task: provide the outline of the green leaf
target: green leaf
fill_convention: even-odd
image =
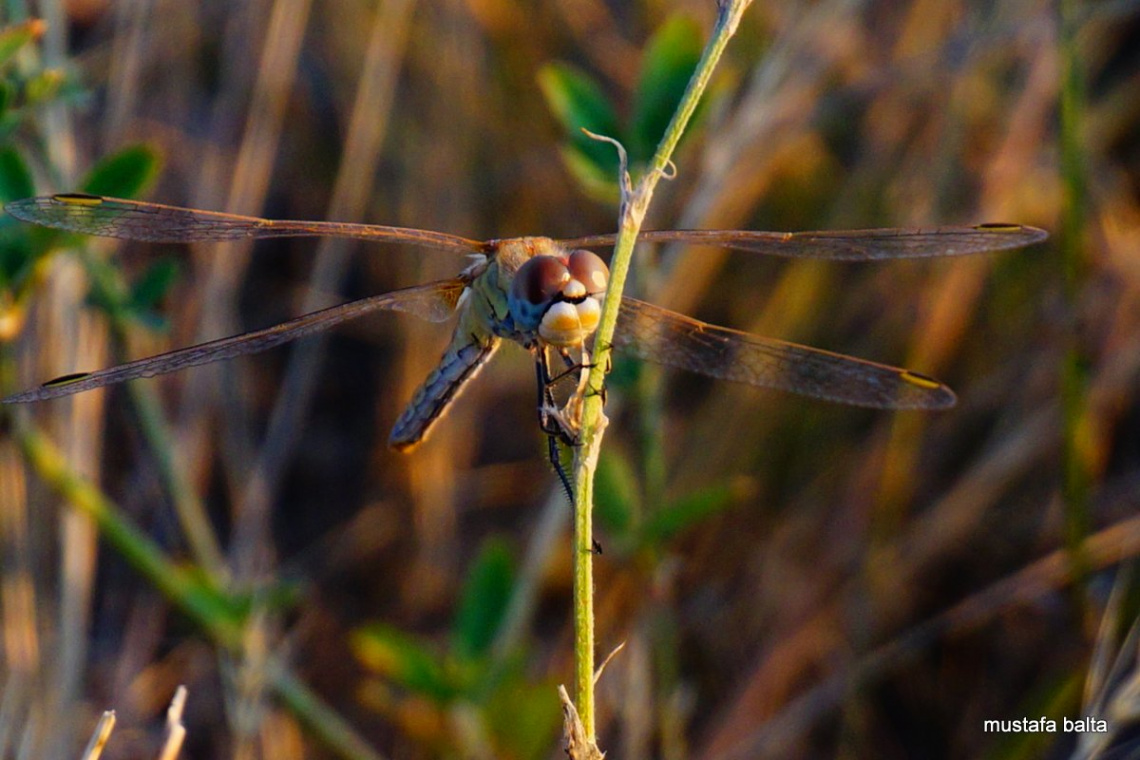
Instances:
[[[45,69],[28,80],[25,86],[25,96],[27,103],[32,105],[51,100],[61,89],[65,81],[65,77],[62,71],[58,69]]]
[[[499,629],[510,601],[514,582],[514,560],[509,546],[503,539],[491,539],[484,544],[470,571],[461,596],[453,632],[453,649],[458,658],[473,659],[485,654]]]
[[[22,23],[6,27],[0,31],[0,66],[7,65],[24,46],[40,37],[47,26],[41,19],[32,19]]]
[[[201,623],[211,629],[238,628],[247,620],[251,608],[246,601],[237,596],[231,595],[198,566],[186,563],[178,563],[170,561],[169,566],[172,579],[177,582],[177,594],[170,597],[196,610]]]
[[[0,117],[5,116],[13,100],[14,94],[14,89],[12,84],[7,81],[0,81]]]
[[[383,677],[411,691],[430,698],[438,704],[446,703],[456,696],[457,690],[439,659],[426,647],[413,637],[387,625],[375,623],[356,630],[351,636],[351,645],[357,657],[364,665]]]
[[[542,67],[537,76],[539,85],[550,109],[570,136],[578,136],[583,127],[599,134],[614,136],[618,130],[618,121],[612,105],[600,87],[591,77],[571,65],[560,63],[551,63]]]
[[[641,73],[635,95],[629,150],[632,164],[648,162],[665,131],[682,97],[701,56],[702,36],[699,24],[693,19],[686,16],[675,16],[663,25],[650,40],[643,58]]]
[[[0,290],[10,290],[17,291],[24,286],[32,269],[37,252],[33,247],[29,236],[12,230],[0,230]]]
[[[595,514],[601,527],[618,539],[628,538],[633,527],[635,511],[639,500],[639,491],[636,476],[632,465],[624,453],[616,447],[611,447],[599,459],[595,479]]]
[[[129,299],[129,307],[135,310],[142,310],[149,309],[155,306],[164,298],[178,278],[179,274],[179,265],[175,257],[165,256],[153,262],[131,288]]]
[[[0,148],[0,203],[5,203],[15,200],[29,197],[35,194],[34,181],[30,171],[22,156],[12,147]]]
[[[0,114],[0,142],[6,142],[21,124],[21,121],[18,115],[18,111],[4,112]]]
[[[167,333],[170,329],[171,323],[169,318],[157,312],[149,310],[131,311],[130,318],[146,330],[153,333]]]
[[[619,355],[614,363],[613,370],[607,377],[607,386],[623,392],[631,391],[639,383],[644,371],[644,362],[628,355]]]
[[[88,174],[81,186],[83,191],[90,194],[126,198],[135,198],[153,181],[161,165],[159,153],[152,147],[145,145],[137,145],[129,147],[101,160]]]
[[[487,729],[493,738],[495,756],[531,760],[550,757],[550,749],[561,723],[561,709],[553,682],[526,683],[521,676],[516,676],[498,688],[485,705],[484,712]]]
[[[683,497],[651,515],[646,521],[642,530],[642,543],[653,546],[660,546],[684,531],[728,507],[741,497],[741,483],[729,483],[714,486],[696,491]]]
[[[582,132],[583,128],[600,135],[620,138],[620,128],[616,114],[609,100],[595,80],[575,67],[560,62],[544,65],[538,75],[538,83],[550,109],[566,131],[570,145],[611,177],[615,177],[618,165],[616,152],[612,145],[590,138]]]
[[[568,143],[559,150],[568,170],[580,186],[585,194],[594,199],[607,204],[616,204],[620,199],[620,193],[617,182],[618,163],[615,156],[612,166],[598,163],[579,147]]]

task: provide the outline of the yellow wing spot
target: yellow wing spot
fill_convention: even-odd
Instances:
[[[65,193],[63,194],[57,194],[52,196],[52,200],[67,205],[92,206],[97,206],[102,205],[103,201],[102,197],[79,193]]]
[[[942,384],[934,379],[919,373],[904,370],[900,374],[900,378],[904,381],[920,388],[931,390],[935,390],[941,388]]]
[[[47,388],[65,385],[80,381],[90,376],[91,372],[81,372],[64,375],[53,379],[43,383],[41,387]]]
[[[974,226],[974,229],[979,230],[1003,232],[1018,232],[1024,229],[1022,225],[1006,223],[985,223]]]

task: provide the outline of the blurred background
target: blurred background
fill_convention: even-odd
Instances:
[[[641,251],[632,284],[639,296],[712,322],[915,369],[948,382],[960,396],[956,409],[934,414],[864,411],[619,362],[609,388],[610,425],[599,475],[597,585],[599,660],[624,643],[599,680],[599,744],[617,757],[1135,757],[1135,640],[1126,639],[1138,607],[1129,572],[1140,545],[1140,410],[1135,392],[1140,365],[1140,96],[1140,6],[1134,2],[820,2],[756,3],[729,47],[701,116],[676,156],[677,178],[660,186],[647,227],[799,230],[1017,222],[1051,230],[1043,246],[970,258],[870,265],[771,260],[701,249]],[[2,413],[0,455],[2,683],[0,757],[79,757],[102,710],[118,713],[106,757],[156,757],[174,687],[188,686],[185,757],[562,758],[557,686],[572,675],[570,516],[535,421],[532,362],[510,346],[473,382],[424,446],[406,456],[386,449],[387,432],[446,344],[449,327],[387,313],[339,328],[323,341]],[[312,0],[8,2],[3,4],[0,190],[4,200],[75,189],[275,218],[361,221],[441,230],[476,239],[531,234],[571,237],[615,229],[607,156],[574,135],[575,123],[608,124],[643,156],[655,123],[650,93],[675,92],[715,21],[713,1]],[[50,378],[268,325],[324,305],[454,275],[467,261],[418,248],[295,240],[203,246],[127,244],[35,231],[5,216],[0,227],[0,382],[6,394]],[[985,733],[983,720],[1109,718],[1108,733]]]

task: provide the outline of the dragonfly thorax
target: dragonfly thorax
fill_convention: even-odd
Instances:
[[[508,308],[516,328],[550,345],[567,347],[580,345],[597,330],[601,309],[600,299],[604,296],[608,284],[609,272],[605,263],[594,253],[581,249],[570,252],[556,251],[534,255],[522,264],[514,274],[508,293]]]

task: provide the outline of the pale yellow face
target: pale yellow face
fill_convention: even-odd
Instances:
[[[609,272],[605,264],[597,255],[585,250],[576,250],[570,253],[560,252],[534,256],[520,266],[511,283],[508,302],[511,315],[520,330],[533,333],[547,344],[562,347],[579,346],[596,331],[601,313],[601,300],[608,285]]]
[[[576,303],[563,301],[552,304],[543,316],[538,328],[539,335],[546,342],[556,346],[576,346],[581,344],[596,331],[601,313],[601,304],[595,297],[587,297],[583,300]]]

